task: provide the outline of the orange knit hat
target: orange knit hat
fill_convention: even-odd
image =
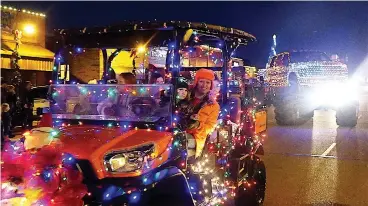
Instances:
[[[212,70],[201,68],[203,69],[199,69],[196,73],[195,76],[194,85],[196,85],[197,84],[199,79],[205,79],[213,81],[215,80],[215,76],[213,71]]]

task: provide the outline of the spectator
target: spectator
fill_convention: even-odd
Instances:
[[[23,111],[24,121],[23,127],[26,129],[30,129],[32,128],[33,116],[33,107],[34,101],[33,97],[31,93],[31,89],[32,85],[30,81],[27,81],[23,84],[25,85],[24,88],[21,100],[21,103]]]
[[[4,102],[1,106],[1,119],[3,128],[2,129],[2,142],[9,138],[12,138],[13,136],[11,130],[11,125],[12,119],[10,113],[10,108],[9,104],[5,103]]]
[[[12,114],[15,112],[17,100],[17,96],[16,94],[15,87],[12,85],[8,85],[7,88],[7,95],[6,100],[7,98],[7,103],[9,104],[11,113]]]
[[[7,98],[7,91],[6,87],[7,89],[7,84],[4,80],[2,76],[1,79],[1,103],[7,103],[6,96]]]

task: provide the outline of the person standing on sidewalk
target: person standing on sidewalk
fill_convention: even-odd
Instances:
[[[33,100],[34,100],[32,95],[31,90],[32,85],[30,81],[26,81],[25,84],[21,100],[21,105],[22,105],[24,121],[23,125],[24,129],[30,129],[32,128],[33,116]]]

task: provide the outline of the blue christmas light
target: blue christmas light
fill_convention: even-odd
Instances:
[[[84,50],[82,48],[78,47],[76,47],[75,50],[77,53],[80,53]]]
[[[139,192],[134,192],[130,195],[129,199],[129,203],[135,203],[139,202],[141,197],[141,193]]]
[[[52,177],[52,171],[48,169],[47,169],[45,170],[44,170],[42,174],[42,178],[43,178],[45,182],[47,182],[51,181]]]
[[[109,186],[105,191],[103,195],[103,199],[104,201],[108,201],[114,198],[123,194],[125,194],[125,191],[121,189],[123,188],[121,188],[116,186]]]
[[[71,154],[65,153],[64,153],[62,157],[62,161],[64,165],[70,165],[68,166],[75,165],[76,161],[76,160]]]

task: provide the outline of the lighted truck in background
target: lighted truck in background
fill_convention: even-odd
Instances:
[[[336,125],[352,127],[356,126],[358,117],[358,89],[353,81],[349,80],[348,69],[346,64],[336,61],[332,61],[325,53],[316,51],[293,51],[280,53],[271,58],[266,69],[265,76],[265,80],[269,88],[268,96],[271,100],[275,108],[275,115],[276,123],[280,125],[292,125],[301,124],[312,118],[315,109],[324,108],[328,108],[336,110]]]

